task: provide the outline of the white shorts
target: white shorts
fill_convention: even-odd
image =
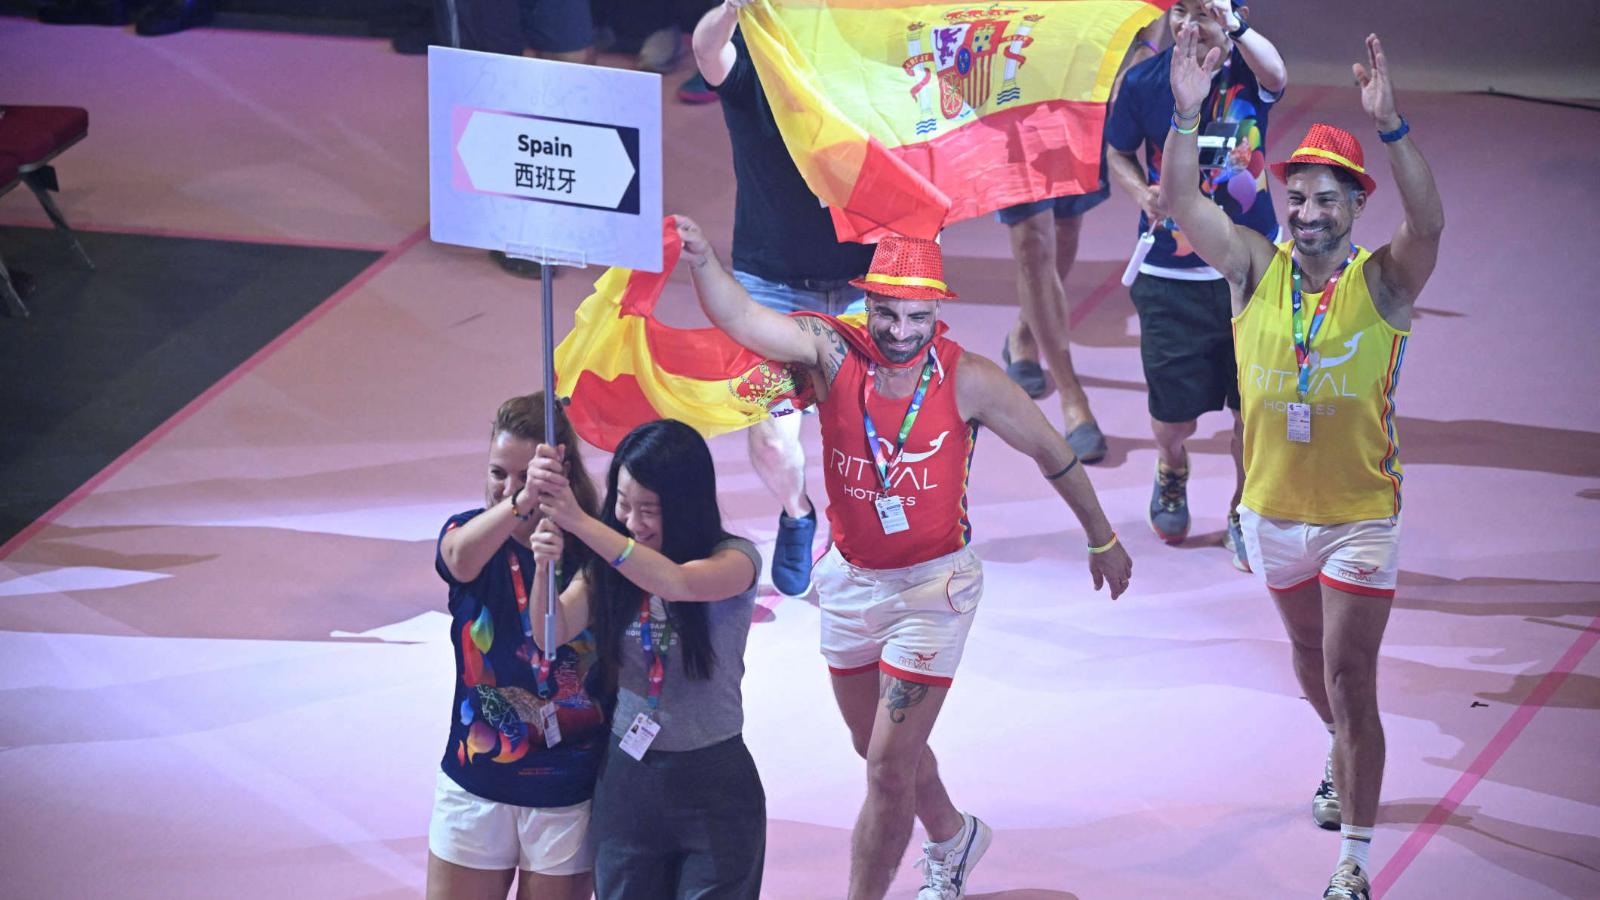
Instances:
[[[590,801],[559,808],[531,808],[490,801],[464,790],[442,771],[437,774],[435,798],[429,829],[429,849],[434,855],[447,862],[472,869],[501,870],[516,868],[544,875],[560,876],[585,873],[593,870],[593,847],[589,837]]]
[[[1328,525],[1318,525],[1264,517],[1241,504],[1238,509],[1246,551],[1252,570],[1263,575],[1269,588],[1279,592],[1294,590],[1316,580],[1331,587],[1354,594],[1385,598],[1394,597],[1398,573],[1399,517]]]
[[[833,675],[851,675],[875,669],[908,681],[937,686],[950,686],[982,594],[982,566],[971,547],[909,567],[889,570],[857,568],[844,560],[835,546],[817,564],[812,575],[818,591],[822,628],[821,651]]]

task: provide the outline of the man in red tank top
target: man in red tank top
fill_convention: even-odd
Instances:
[[[1103,514],[1091,484],[1064,438],[998,366],[948,340],[938,319],[941,300],[954,298],[944,283],[938,243],[894,236],[879,243],[868,275],[851,283],[867,291],[866,327],[819,315],[786,316],[757,305],[718,261],[697,224],[678,216],[678,230],[702,307],[713,323],[741,345],[768,358],[808,366],[818,401],[834,547],[813,573],[823,620],[823,647],[840,709],[868,766],[867,796],[853,833],[850,900],[882,899],[909,840],[913,818],[921,818],[930,841],[924,845],[926,879],[918,900],[955,900],[965,894],[967,875],[989,845],[990,828],[954,806],[940,780],[927,740],[955,672],[982,590],[981,564],[971,549],[965,487],[977,429],[981,424],[1033,460],[1085,529],[1089,547],[1088,564],[1096,589],[1108,583],[1113,600],[1127,588],[1132,564]]]

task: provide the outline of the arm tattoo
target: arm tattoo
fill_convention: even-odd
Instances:
[[[883,677],[880,691],[885,708],[889,713],[890,721],[897,724],[904,721],[907,709],[920,703],[926,698],[929,686],[891,677]]]
[[[796,316],[794,320],[800,332],[813,336],[825,338],[830,346],[822,353],[821,368],[825,383],[831,385],[848,352],[848,347],[843,338],[831,327],[823,321],[813,316]]]
[[[831,386],[848,352],[848,349],[842,337],[835,331],[827,328],[826,333],[830,345],[822,361],[823,365],[823,372],[826,383]]]

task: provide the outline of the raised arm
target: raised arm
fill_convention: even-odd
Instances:
[[[1409,136],[1403,134],[1396,140],[1384,142],[1404,216],[1390,243],[1376,251],[1367,271],[1377,273],[1376,284],[1369,274],[1369,283],[1380,313],[1396,328],[1409,329],[1412,307],[1435,266],[1444,224],[1442,201],[1429,166]],[[1363,108],[1373,119],[1380,134],[1397,132],[1406,123],[1396,110],[1392,86],[1383,49],[1375,33],[1366,39],[1370,70],[1357,62],[1352,69],[1361,89]]]
[[[698,225],[682,215],[675,217],[683,248],[683,258],[687,261],[701,307],[712,323],[742,346],[769,359],[797,363],[825,370],[824,361],[837,356],[842,358],[843,341],[832,329],[814,317],[790,317],[758,305],[731,274],[723,268]]]
[[[1161,189],[1162,206],[1183,232],[1200,257],[1229,281],[1237,297],[1253,285],[1249,284],[1254,256],[1260,256],[1259,270],[1263,271],[1272,254],[1272,245],[1253,230],[1235,225],[1221,207],[1200,192],[1197,131],[1202,106],[1211,89],[1212,77],[1220,64],[1221,50],[1213,47],[1201,63],[1193,58],[1200,27],[1191,21],[1179,31],[1171,65],[1171,83],[1175,104],[1172,122],[1163,149]]]
[[[1095,492],[1077,457],[1031,399],[992,361],[969,352],[962,355],[957,368],[958,409],[964,420],[976,421],[991,429],[1007,444],[1029,456],[1076,516],[1091,548],[1104,548],[1101,552],[1089,554],[1089,566],[1096,591],[1107,583],[1113,600],[1127,589],[1131,575],[1131,562],[1101,508]]]
[[[506,499],[446,533],[440,541],[440,556],[451,575],[457,582],[466,583],[477,579],[484,567],[510,536],[519,522],[515,515],[526,515],[535,508],[535,499],[532,493],[519,484]]]
[[[705,559],[679,564],[660,553],[631,540],[582,510],[574,498],[556,450],[548,445],[540,445],[530,470],[529,490],[537,495],[541,511],[568,535],[581,541],[605,561],[620,560],[619,571],[639,588],[664,600],[678,602],[719,601],[743,592],[756,582],[757,572],[749,557],[734,548],[725,549]],[[567,596],[563,593],[563,607],[567,607]]]
[[[692,49],[698,68],[708,85],[716,87],[725,80],[736,62],[736,49],[732,44],[732,37],[738,23],[737,13],[739,9],[750,4],[755,0],[726,0],[704,14],[695,27],[692,39]]]
[[[1259,32],[1249,27],[1247,20],[1241,18],[1233,8],[1230,0],[1213,0],[1207,11],[1210,16],[1217,21],[1233,40],[1243,59],[1255,75],[1257,82],[1264,91],[1274,95],[1281,95],[1289,82],[1285,62],[1274,44]],[[1241,27],[1245,32],[1234,37]]]

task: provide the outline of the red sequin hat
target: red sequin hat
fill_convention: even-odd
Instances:
[[[870,293],[898,299],[915,300],[940,300],[956,298],[944,281],[941,249],[936,241],[889,234],[878,243],[868,272],[864,277],[853,280],[849,283]]]
[[[1286,171],[1288,166],[1298,164],[1309,164],[1330,166],[1343,169],[1351,173],[1369,195],[1375,191],[1376,183],[1365,170],[1363,150],[1358,140],[1347,131],[1327,124],[1318,123],[1312,125],[1299,147],[1288,160],[1271,164],[1269,168],[1280,181],[1287,181]]]

